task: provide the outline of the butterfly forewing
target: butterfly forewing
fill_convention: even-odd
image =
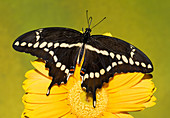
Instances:
[[[23,52],[29,53],[40,58],[41,58],[46,61],[46,65],[49,69],[49,75],[53,77],[53,84],[57,83],[59,86],[62,82],[66,83],[70,70],[71,67],[75,67],[77,56],[77,55],[82,44],[83,34],[75,30],[72,29],[55,27],[56,28],[47,28],[35,30],[24,34],[17,39],[16,40],[13,44],[13,48],[18,51]]]

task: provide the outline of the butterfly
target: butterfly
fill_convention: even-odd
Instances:
[[[58,27],[43,28],[31,31],[24,34],[17,38],[13,43],[13,47],[16,51],[28,53],[41,59],[45,60],[45,64],[46,68],[49,68],[49,74],[52,78],[52,81],[48,88],[47,95],[50,95],[50,90],[54,84],[66,84],[68,80],[70,75],[74,73],[76,64],[80,64],[83,60],[83,65],[82,65],[80,74],[82,78],[82,82],[81,86],[86,89],[86,92],[91,92],[93,96],[93,106],[95,109],[96,103],[96,90],[101,88],[104,82],[109,83],[109,78],[113,77],[115,73],[123,73],[134,72],[149,73],[153,71],[153,67],[152,63],[148,57],[141,51],[133,45],[118,38],[101,35],[91,35],[91,30],[90,26],[92,17],[91,16],[88,20],[89,27],[82,33],[73,29],[68,28]],[[82,59],[84,55],[84,60]]]

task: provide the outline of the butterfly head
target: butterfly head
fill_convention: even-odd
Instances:
[[[85,32],[83,33],[84,37],[83,41],[85,44],[90,36],[91,29],[90,28],[86,28]]]
[[[86,29],[84,34],[88,35],[86,34],[90,35],[90,32],[93,31],[89,28],[86,28]]]

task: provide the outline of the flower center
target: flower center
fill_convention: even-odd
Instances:
[[[70,104],[72,111],[72,113],[78,116],[78,117],[85,118],[85,117],[87,118],[91,118],[99,116],[106,109],[108,100],[107,92],[103,89],[97,90],[96,93],[97,102],[96,104],[96,108],[93,107],[93,101],[92,94],[90,93],[86,93],[86,91],[84,91],[81,87],[81,83],[79,80],[72,88],[71,90],[70,88],[68,99],[69,97]]]

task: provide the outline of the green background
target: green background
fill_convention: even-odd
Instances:
[[[34,29],[46,27],[57,26],[68,27],[80,30],[87,25],[85,14],[85,10],[89,9],[89,13],[93,18],[93,25],[106,16],[108,18],[95,28],[93,29],[92,34],[101,34],[109,31],[114,36],[123,39],[128,42],[129,42],[137,47],[147,54],[154,64],[153,80],[156,85],[157,89],[155,94],[157,98],[157,105],[140,112],[135,112],[131,114],[137,118],[164,118],[169,116],[170,100],[169,101],[170,91],[170,76],[169,72],[170,48],[170,1],[166,0],[81,0],[13,0],[0,0],[0,70],[0,118],[19,118],[23,110],[22,97],[24,93],[22,86],[22,82],[25,80],[24,75],[25,72],[33,68],[30,63],[30,60],[36,59],[35,57],[14,51],[11,46],[13,42],[17,37],[26,32]]]

